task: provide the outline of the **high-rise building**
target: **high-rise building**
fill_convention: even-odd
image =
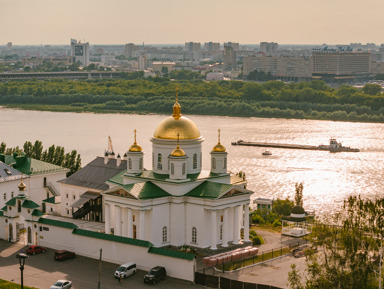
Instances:
[[[235,51],[239,51],[240,46],[239,43],[231,42],[226,42],[225,44],[224,42],[224,47],[233,47],[231,48]]]
[[[204,50],[207,51],[220,51],[220,43],[208,42],[206,43],[204,43]]]
[[[7,45],[7,49],[10,50],[11,50],[13,45],[12,46],[12,42],[8,42]]]
[[[225,45],[224,48],[224,69],[229,70],[236,70],[236,52],[234,49],[231,45]]]
[[[359,76],[363,76],[368,74],[370,70],[371,52],[362,52],[342,51],[335,49],[317,49],[313,51],[311,58],[311,66],[312,76],[324,78],[349,78]]]
[[[278,44],[273,42],[261,42],[260,45],[260,51],[264,53],[269,53],[269,52],[278,50]]]
[[[124,53],[125,57],[130,58],[136,58],[137,56],[138,50],[139,52],[139,47],[135,45],[132,43],[127,43],[129,44],[125,44]]]
[[[144,70],[148,68],[149,61],[148,56],[144,54],[140,54],[138,60],[138,67],[140,70]]]
[[[200,43],[190,42],[186,42],[185,45],[185,50],[190,53],[189,54],[191,60],[199,60],[201,55],[201,45]]]
[[[84,66],[88,66],[89,64],[89,43],[81,43],[81,42],[74,39],[71,39],[71,55],[74,59],[74,62],[79,62]]]

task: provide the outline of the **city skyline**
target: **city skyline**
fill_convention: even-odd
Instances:
[[[0,24],[4,29],[0,30],[0,46],[12,41],[14,45],[68,44],[71,38],[80,39],[91,44],[119,44],[131,42],[136,43],[177,44],[191,41],[200,42],[238,42],[242,44],[256,44],[263,41],[276,42],[284,44],[346,44],[355,42],[380,44],[384,42],[377,32],[384,30],[384,22],[380,14],[384,7],[384,2],[377,0],[370,0],[361,5],[361,1],[354,0],[350,1],[345,0],[333,1],[327,0],[309,3],[302,0],[288,1],[261,2],[248,0],[230,1],[211,0],[207,1],[198,0],[183,6],[176,0],[129,2],[118,0],[107,2],[103,0],[64,1],[60,0],[56,1],[38,0],[32,2],[24,0],[16,1],[0,0]]]

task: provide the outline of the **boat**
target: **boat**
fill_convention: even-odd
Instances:
[[[262,153],[263,156],[269,156],[273,154],[269,151],[267,150],[266,150],[263,152]]]
[[[356,148],[354,148],[343,146],[341,142],[336,142],[338,141],[334,138],[331,138],[330,141],[329,145],[319,145],[318,148],[320,150],[328,150],[331,152],[359,152],[360,150]]]

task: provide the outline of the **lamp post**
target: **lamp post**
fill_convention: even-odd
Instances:
[[[21,273],[21,289],[24,289],[23,284],[23,272],[25,263],[25,259],[29,257],[26,254],[22,253],[18,253],[15,257],[19,259],[20,268],[19,266]]]

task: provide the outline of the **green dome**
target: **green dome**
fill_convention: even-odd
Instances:
[[[299,206],[294,206],[296,207],[292,208],[291,213],[294,214],[305,214],[305,209],[304,211],[303,207]]]

